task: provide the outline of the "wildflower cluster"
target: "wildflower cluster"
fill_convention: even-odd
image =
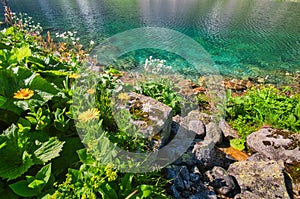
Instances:
[[[117,176],[117,172],[113,169],[113,165],[111,164],[107,164],[109,165],[106,165],[105,169],[105,173],[108,178],[108,181],[112,181],[116,180]]]
[[[167,74],[172,73],[172,68],[171,66],[167,66],[165,65],[166,61],[164,60],[156,59],[152,59],[152,56],[150,56],[148,60],[148,58],[145,60],[144,69],[147,72],[151,72],[155,74],[162,73],[163,73]]]

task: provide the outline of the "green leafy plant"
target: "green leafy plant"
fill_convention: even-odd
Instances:
[[[26,19],[26,15],[19,16],[11,13],[5,13],[10,17],[8,21],[10,25],[6,26],[0,33],[0,168],[0,195],[10,198],[93,198],[97,197],[108,198],[166,198],[163,191],[164,181],[159,172],[151,174],[142,174],[136,175],[119,173],[110,165],[105,165],[97,160],[86,151],[77,133],[77,127],[74,122],[73,110],[70,106],[73,101],[73,94],[76,90],[74,80],[80,77],[79,66],[95,61],[87,55],[73,32],[57,33],[55,39],[52,38],[49,32],[45,40],[41,35],[42,28],[32,22],[32,18]],[[111,97],[118,84],[117,80],[122,74],[118,71],[110,67],[107,71],[101,74],[100,80],[95,87],[84,91],[87,94],[95,93],[96,109],[90,110],[99,121],[103,134],[119,146],[130,151],[146,151],[148,142],[126,134],[126,126],[117,126],[111,111]],[[102,146],[101,151],[111,150],[106,139]],[[109,158],[109,154],[102,154]]]
[[[282,129],[286,129],[295,132],[300,132],[300,98],[299,94],[293,93],[289,87],[282,88],[284,89],[279,89],[273,86],[260,86],[258,87],[254,87],[241,96],[231,97],[230,91],[228,94],[228,103],[226,111],[227,111],[227,119],[232,127],[237,130],[241,138],[241,140],[232,141],[233,146],[237,144],[242,145],[248,135],[259,128],[264,125],[269,125],[278,128]]]
[[[50,198],[63,198],[61,197],[70,198],[105,198],[109,199],[128,198],[167,198],[163,191],[162,186],[167,182],[153,177],[158,177],[160,176],[154,173],[150,174],[121,174],[114,170],[112,165],[103,165],[92,156],[85,148],[77,152],[82,163],[79,170],[69,169],[66,179],[63,183],[57,185],[58,189]]]
[[[162,80],[158,82],[153,80],[146,82],[142,82],[140,86],[141,88],[142,89],[136,91],[139,92],[147,96],[149,96],[167,105],[172,108],[174,116],[175,115],[180,114],[181,110],[181,105],[182,97],[177,94],[172,88],[169,81],[165,80]]]
[[[49,189],[54,182],[54,178],[52,174],[51,176],[51,163],[50,163],[39,170],[35,176],[26,175],[26,180],[21,180],[12,184],[8,185],[13,191],[15,193],[20,196],[25,197],[30,197],[37,196],[45,194],[45,193],[41,192],[48,187]]]

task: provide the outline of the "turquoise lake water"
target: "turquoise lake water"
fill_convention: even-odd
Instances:
[[[76,31],[84,44],[88,44],[91,39],[98,44],[106,38],[130,29],[142,27],[162,27],[178,31],[190,37],[197,42],[208,52],[218,68],[221,74],[238,77],[253,77],[269,75],[273,81],[280,81],[282,75],[288,72],[293,73],[300,71],[300,3],[258,0],[132,0],[13,0],[9,1],[14,12],[26,12],[37,22],[41,23],[45,31],[55,32]],[[179,56],[163,51],[150,49],[135,51],[126,55],[131,65],[141,65],[150,54],[155,58],[165,59],[169,65],[176,67],[180,73],[192,74],[194,69]]]

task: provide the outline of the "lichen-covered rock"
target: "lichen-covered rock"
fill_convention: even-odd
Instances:
[[[219,166],[224,168],[228,168],[229,165],[235,161],[231,159],[228,159],[224,153],[219,150],[216,150],[215,143],[212,141],[203,140],[205,141],[197,142],[195,143],[192,152],[194,155],[195,162],[197,166],[201,171],[202,172],[204,172],[211,169],[215,166]]]
[[[200,119],[200,113],[201,112],[194,110],[190,112],[189,113],[185,118],[184,120],[187,124],[189,130],[193,132],[197,135],[203,137],[204,137],[205,133],[205,127],[201,120]]]
[[[258,198],[279,198],[286,199],[290,198],[285,185],[283,170],[284,167],[283,162],[279,163],[275,161],[271,160],[272,161],[259,161],[261,162],[253,161],[248,161],[236,162],[230,165],[229,170],[228,168],[228,173],[236,179],[241,190],[242,196],[244,192],[249,191],[258,196]]]
[[[277,161],[282,160],[286,162],[294,162],[292,161],[300,162],[300,134],[292,134],[286,131],[276,129],[268,128],[263,128],[255,132],[254,132],[247,137],[247,145],[253,150],[264,155],[269,158]]]
[[[205,175],[210,185],[214,188],[216,192],[222,195],[226,195],[234,191],[235,187],[235,185],[234,181],[231,176],[230,177],[226,170],[221,167],[214,167],[213,169],[206,172],[205,171]]]
[[[206,125],[206,135],[204,139],[210,141],[215,142],[213,143],[218,144],[222,142],[223,135],[221,130],[217,124],[213,122],[210,122],[210,123]]]
[[[237,132],[237,131],[232,128],[231,127],[226,121],[225,119],[221,119],[219,123],[219,126],[223,133],[224,137],[229,138],[239,138],[239,136]]]
[[[235,195],[234,199],[265,199],[265,197],[262,197],[255,194],[249,191],[243,191],[245,192]]]
[[[155,136],[159,138],[156,142],[156,146],[152,148],[158,148],[166,143],[169,137],[171,128],[172,120],[172,109],[168,106],[150,97],[139,94],[132,92],[127,93],[123,93],[118,96],[118,101],[116,101],[115,115],[117,124],[125,127],[131,124],[135,126],[135,129],[139,129],[138,133],[142,136],[150,139]],[[126,120],[122,120],[125,110],[131,114],[131,118]],[[131,128],[129,133],[135,131]]]

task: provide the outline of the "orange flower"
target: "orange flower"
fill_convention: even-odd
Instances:
[[[99,112],[97,108],[91,108],[93,109],[88,109],[87,111],[80,113],[78,117],[79,121],[84,122],[82,123],[89,121],[93,119],[97,119],[99,116]]]
[[[15,93],[14,94],[13,98],[20,99],[29,99],[34,95],[34,91],[33,91],[28,88],[24,88],[26,89],[21,89]]]

